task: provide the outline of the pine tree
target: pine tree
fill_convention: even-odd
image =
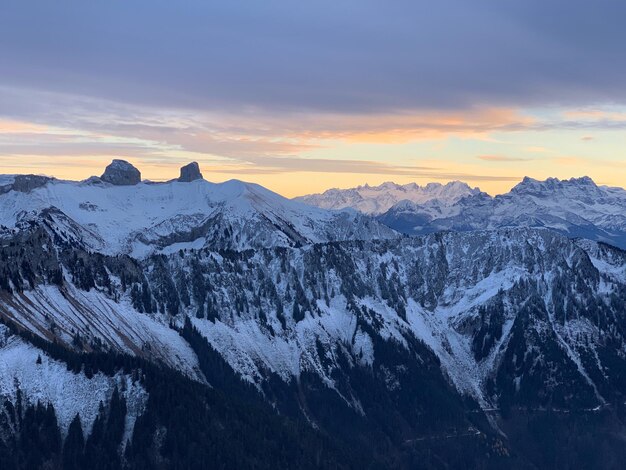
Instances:
[[[80,417],[78,413],[70,424],[65,442],[63,448],[62,461],[64,470],[78,470],[84,468],[84,450],[85,442]]]

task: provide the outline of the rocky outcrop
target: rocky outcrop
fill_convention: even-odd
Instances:
[[[178,179],[179,182],[189,182],[197,180],[203,178],[203,177],[200,171],[199,166],[197,162],[192,162],[180,168],[180,176]]]
[[[45,176],[35,175],[16,175],[13,184],[13,190],[26,193],[36,188],[43,186],[53,179]]]
[[[131,164],[125,160],[115,159],[106,168],[104,174],[100,177],[104,181],[116,185],[137,185],[141,180],[141,172]]]
[[[15,175],[12,181],[7,181],[8,184],[0,185],[0,194],[5,194],[12,190],[20,192],[27,193],[36,188],[43,186],[54,178],[38,175],[26,174],[28,175]]]

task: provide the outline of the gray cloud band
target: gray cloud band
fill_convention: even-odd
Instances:
[[[602,102],[626,102],[626,62],[623,58],[626,30],[623,26],[626,3],[618,1],[485,1],[446,0],[430,2],[356,0],[303,2],[280,1],[264,2],[210,2],[194,0],[181,4],[157,0],[139,0],[130,4],[117,2],[38,2],[36,8],[29,2],[3,2],[0,19],[0,84],[76,94],[163,108],[237,112],[249,107],[280,113],[288,110],[341,113],[372,113],[422,109],[456,109],[477,106],[577,105]]]

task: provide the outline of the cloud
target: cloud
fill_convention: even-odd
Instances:
[[[576,109],[574,110],[568,110],[563,112],[563,116],[568,119],[591,121],[611,121],[626,122],[626,113],[624,112],[604,109]]]
[[[584,136],[580,139],[583,141],[587,141],[586,142],[595,140],[593,136]]]
[[[140,157],[173,157],[182,153],[192,153],[209,158],[243,159],[260,155],[271,156],[293,156],[341,142],[350,143],[402,143],[412,141],[442,139],[452,135],[462,138],[484,139],[490,132],[532,125],[533,119],[509,109],[478,109],[464,111],[435,111],[415,113],[348,115],[343,114],[287,112],[283,113],[264,113],[257,110],[245,110],[238,113],[215,113],[185,110],[158,109],[73,95],[0,87],[0,100],[4,105],[0,111],[0,116],[5,115],[5,121],[0,121],[0,151],[6,155],[29,154],[77,154],[83,151],[93,155],[120,153]]]
[[[330,159],[287,157],[260,157],[256,158],[250,158],[243,164],[239,163],[233,164],[222,164],[206,168],[212,172],[243,175],[257,175],[310,172],[315,173],[333,173],[370,174],[408,177],[415,178],[424,178],[432,180],[447,180],[493,181],[506,182],[517,181],[521,178],[516,175],[485,175],[452,171],[446,168],[388,164],[383,162],[360,160]]]
[[[484,161],[493,162],[516,162],[529,161],[534,160],[533,158],[521,157],[511,157],[503,155],[478,155],[477,158]]]
[[[132,2],[67,2],[5,2],[0,17],[0,84],[73,94],[161,108],[229,112],[253,109],[281,113],[286,111],[349,114],[390,114],[415,110],[525,107],[552,104],[567,106],[626,101],[623,79],[626,71],[622,45],[626,43],[625,2],[599,0],[599,4],[581,0],[548,2],[537,0],[499,2],[452,0],[429,2],[359,0],[299,2],[285,0],[212,2],[189,0],[182,5],[162,0],[139,0]]]
[[[73,95],[0,87],[0,118],[0,150],[3,166],[21,168],[20,161],[28,160],[28,168],[85,164],[88,169],[99,167],[107,159],[121,156],[135,161],[140,165],[162,168],[157,174],[169,174],[169,168],[195,159],[212,172],[245,175],[273,175],[288,173],[374,174],[435,180],[516,181],[520,175],[485,175],[467,165],[462,171],[451,170],[449,165],[412,165],[386,162],[383,154],[378,158],[346,158],[345,144],[402,144],[407,142],[440,140],[443,146],[452,138],[490,141],[492,134],[558,128],[559,120],[543,121],[510,108],[476,108],[468,110],[437,110],[380,114],[357,114],[309,113],[290,111],[272,113],[244,109],[240,113],[163,109]],[[535,160],[532,156],[499,154],[497,148],[493,154],[477,155],[477,159],[495,164]],[[547,152],[544,147],[530,147],[527,152]],[[414,155],[417,162],[434,155]],[[335,159],[331,157],[334,148],[338,148]],[[311,158],[317,154],[327,158]]]

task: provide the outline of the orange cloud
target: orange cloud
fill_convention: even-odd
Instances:
[[[0,119],[0,134],[12,134],[33,133],[46,132],[48,128],[47,126],[43,126],[32,123],[10,120],[6,120]]]
[[[535,123],[534,118],[522,115],[514,109],[502,108],[485,109],[451,112],[438,112],[407,114],[408,113],[379,115],[343,116],[330,115],[326,116],[315,116],[315,123],[307,119],[297,119],[303,130],[291,129],[290,137],[295,139],[342,140],[352,143],[401,143],[420,140],[440,140],[452,135],[462,138],[484,139],[487,134],[498,131],[523,129]]]
[[[484,161],[493,162],[515,162],[528,161],[533,160],[532,158],[520,157],[511,157],[503,155],[479,155],[477,158]]]

